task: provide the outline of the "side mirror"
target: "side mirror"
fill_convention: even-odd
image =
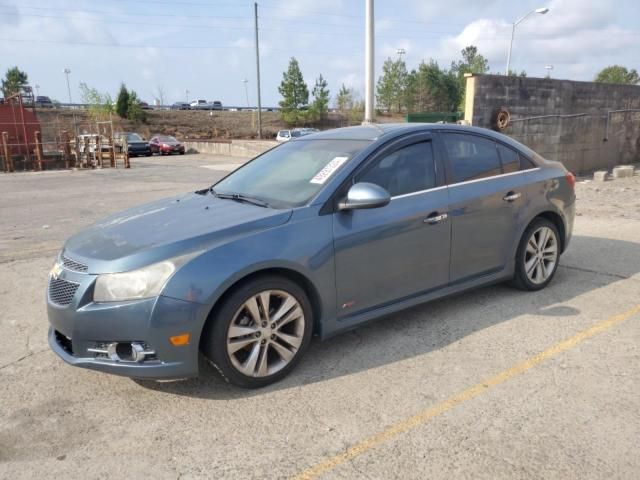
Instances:
[[[352,185],[347,194],[346,199],[340,202],[338,206],[339,210],[345,210],[364,209],[377,208],[385,206],[390,202],[391,198],[389,192],[377,185],[365,182],[361,182]]]

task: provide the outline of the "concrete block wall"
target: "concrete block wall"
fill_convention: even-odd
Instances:
[[[580,173],[601,169],[610,169],[617,164],[640,162],[640,112],[624,112],[608,113],[614,110],[640,109],[640,86],[608,84],[525,77],[508,77],[500,75],[474,75],[467,78],[467,90],[465,119],[475,126],[492,128],[493,115],[498,108],[505,107],[511,114],[511,124],[501,132],[523,143],[547,158],[563,162],[568,169]],[[608,116],[610,120],[607,136],[606,129]],[[535,118],[549,115],[556,117]]]
[[[242,157],[247,158],[252,158],[277,145],[277,141],[263,140],[233,140],[220,142],[212,141],[185,141],[184,144],[187,150],[191,149],[201,153],[217,154],[221,155]]]

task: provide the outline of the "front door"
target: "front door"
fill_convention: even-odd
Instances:
[[[391,194],[392,200],[386,207],[364,210],[356,210],[333,213],[338,317],[344,317],[359,313],[443,286],[448,284],[450,227],[447,216],[448,206],[447,187],[441,184],[430,135],[422,135],[411,140],[400,141],[377,155],[355,175],[354,182],[370,182],[385,188]]]

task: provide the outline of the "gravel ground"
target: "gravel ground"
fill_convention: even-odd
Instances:
[[[577,214],[595,217],[626,218],[640,220],[640,197],[638,189],[640,170],[640,164],[636,164],[636,176],[629,178],[611,179],[605,182],[592,181],[592,176],[579,177],[576,188],[577,200]]]

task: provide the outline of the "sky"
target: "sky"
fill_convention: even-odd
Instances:
[[[39,93],[63,102],[69,101],[64,69],[69,68],[72,101],[81,102],[80,81],[114,97],[122,81],[137,92],[141,99],[151,103],[162,94],[165,104],[187,100],[197,99],[219,100],[228,106],[244,106],[257,104],[253,1],[241,0],[0,0],[0,75],[14,65],[27,72],[32,86],[39,85]],[[513,22],[528,12],[541,7],[549,8],[547,15],[533,14],[517,26],[513,48],[512,69],[526,71],[529,77],[544,77],[552,64],[551,77],[589,81],[606,65],[617,64],[640,70],[640,2],[636,0],[375,0],[375,56],[376,78],[380,75],[383,61],[388,57],[397,58],[397,49],[403,48],[408,69],[431,59],[448,68],[452,61],[460,59],[460,50],[473,43],[489,61],[491,72],[504,72]],[[364,93],[364,0],[258,0],[262,99],[263,106],[276,106],[280,98],[277,88],[291,56],[296,57],[310,90],[319,73],[327,79],[333,99],[342,83]]]

